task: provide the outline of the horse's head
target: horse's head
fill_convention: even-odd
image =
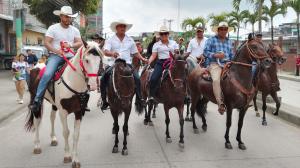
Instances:
[[[186,70],[186,65],[187,67],[186,61],[183,56],[179,55],[175,55],[175,57],[172,64],[171,72],[171,76],[173,83],[176,88],[180,88],[184,86],[184,83],[187,75]]]
[[[280,65],[284,63],[285,63],[287,58],[283,56],[285,55],[284,54],[281,48],[278,44],[269,44],[269,47],[268,52],[274,62]]]
[[[264,68],[268,68],[270,67],[272,62],[273,62],[266,50],[263,44],[260,42],[254,39],[249,39],[245,44],[246,47],[248,51],[248,55],[250,60],[248,61],[253,62],[251,61],[256,60],[260,66],[261,65]]]
[[[80,65],[82,69],[84,75],[86,79],[87,81],[88,79],[88,85],[90,86],[90,90],[96,90],[97,88],[97,83],[98,71],[99,71],[102,60],[104,54],[103,53],[99,47],[98,43],[91,41],[87,42],[83,41],[84,45],[80,53]]]

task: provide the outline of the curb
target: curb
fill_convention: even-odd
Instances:
[[[291,77],[278,74],[278,78],[282,79],[289,80],[297,82],[300,82],[300,78],[295,77]]]
[[[279,115],[277,116],[286,121],[297,125],[300,126],[300,108],[296,108],[291,106],[289,106],[285,104],[281,104],[281,106],[279,110]],[[274,104],[267,103],[267,108],[266,112],[272,114],[276,109],[276,105]],[[259,109],[261,110],[262,106],[262,102],[263,101],[257,100],[257,104]]]
[[[21,111],[21,110],[26,108],[27,106],[25,102],[23,105],[18,108],[14,110],[8,114],[0,117],[0,124],[12,116],[16,114]]]

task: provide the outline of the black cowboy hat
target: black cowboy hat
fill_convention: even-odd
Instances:
[[[262,33],[256,33],[255,36],[258,37],[262,37],[263,36]]]
[[[95,34],[91,36],[91,39],[94,40],[104,40],[104,38],[98,34]]]

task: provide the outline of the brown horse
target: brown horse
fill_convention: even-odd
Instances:
[[[266,99],[269,94],[271,95],[276,104],[276,111],[272,114],[277,115],[278,115],[278,113],[280,106],[281,105],[276,92],[280,90],[279,84],[280,85],[277,75],[277,64],[279,65],[283,64],[286,60],[286,59],[283,54],[283,52],[279,45],[275,44],[270,44],[269,46],[268,53],[271,57],[273,59],[273,63],[272,63],[270,68],[266,69],[260,69],[258,72],[257,78],[256,82],[257,90],[253,99],[255,109],[257,118],[258,117],[260,117],[256,103],[257,93],[259,90],[262,94],[262,99],[263,103],[262,110],[263,110],[262,125],[267,125],[267,123],[265,113],[267,108],[266,103]]]
[[[239,113],[238,128],[236,139],[238,141],[240,150],[241,149],[245,151],[246,147],[241,138],[241,131],[245,114],[254,95],[255,89],[252,84],[252,73],[251,75],[252,61],[254,60],[258,61],[258,63],[265,67],[269,67],[272,61],[269,57],[264,48],[263,45],[255,40],[250,40],[245,42],[239,50],[234,58],[229,65],[231,65],[228,69],[225,65],[225,72],[222,80],[221,81],[221,85],[223,92],[224,102],[227,107],[227,115],[225,139],[226,141],[224,146],[228,149],[233,149],[229,139],[229,131],[231,126],[232,116],[232,109],[239,109]],[[207,80],[203,78],[203,70],[199,69],[194,71],[189,75],[188,82],[192,101],[191,110],[193,122],[193,127],[196,133],[198,133],[198,129],[196,125],[194,115],[197,107],[197,112],[202,118],[204,111],[202,107],[209,101],[216,103],[216,100],[213,93],[212,82]]]
[[[108,101],[110,105],[110,108],[112,116],[114,120],[113,128],[113,132],[115,135],[115,143],[112,152],[114,153],[118,153],[118,145],[119,141],[118,136],[119,129],[118,120],[118,116],[122,114],[124,111],[125,115],[125,116],[123,128],[124,137],[123,144],[122,155],[128,155],[127,143],[128,127],[128,122],[132,106],[132,100],[135,93],[135,86],[133,74],[133,69],[129,66],[128,66],[124,60],[119,59],[115,61],[115,63],[114,68],[111,76],[110,79],[108,90]]]
[[[168,73],[167,77],[162,77],[162,82],[159,88],[155,97],[154,97],[157,102],[163,104],[166,118],[165,120],[166,128],[166,143],[171,143],[172,142],[171,138],[169,134],[169,125],[170,121],[169,114],[169,110],[174,107],[177,109],[179,117],[180,129],[180,138],[179,145],[182,149],[184,146],[184,134],[183,129],[184,121],[183,114],[184,104],[184,100],[186,92],[186,74],[185,72],[186,62],[183,57],[178,56],[172,61],[169,69],[165,69],[163,76],[165,76],[164,73]],[[141,74],[142,90],[143,98],[147,98],[149,89],[148,83],[151,73],[149,69],[147,69]],[[145,116],[145,121],[151,122],[151,109]],[[150,100],[150,106],[154,107],[154,102]]]

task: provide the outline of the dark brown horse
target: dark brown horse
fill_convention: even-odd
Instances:
[[[280,90],[279,84],[280,85],[277,75],[277,64],[279,65],[283,64],[286,60],[286,59],[283,54],[283,52],[279,45],[275,44],[270,44],[269,46],[268,53],[271,57],[273,59],[273,63],[271,64],[270,68],[266,69],[260,69],[258,72],[256,83],[257,87],[257,91],[253,99],[255,109],[257,118],[258,117],[260,117],[256,103],[257,93],[259,90],[262,94],[262,99],[263,103],[262,110],[263,110],[262,125],[267,125],[267,123],[265,113],[267,108],[266,103],[266,99],[269,94],[271,95],[276,104],[276,111],[272,114],[277,115],[278,115],[278,113],[280,106],[281,105],[276,92]]]
[[[174,107],[177,109],[179,117],[180,129],[180,138],[179,145],[182,149],[184,146],[184,134],[183,129],[184,121],[183,114],[184,104],[184,100],[186,93],[186,74],[185,72],[186,62],[183,58],[178,56],[172,61],[169,69],[165,69],[164,73],[168,73],[168,75],[163,79],[159,89],[157,91],[157,95],[154,97],[157,102],[163,104],[166,118],[165,120],[166,128],[166,142],[171,143],[172,141],[169,132],[169,125],[170,121],[169,114],[169,110]],[[150,70],[148,69],[143,72],[141,77],[142,87],[143,96],[147,98],[149,89],[148,82],[150,74]],[[151,122],[151,109],[146,115],[145,121]],[[154,106],[153,101],[148,102],[152,104],[152,108]]]
[[[123,144],[122,155],[128,155],[127,143],[128,127],[128,122],[131,111],[132,105],[132,100],[135,93],[135,86],[133,74],[133,69],[127,65],[125,61],[120,59],[119,59],[115,61],[115,63],[114,68],[111,76],[110,79],[108,90],[108,101],[110,105],[110,108],[112,116],[114,120],[113,128],[113,132],[115,135],[115,143],[112,152],[114,153],[118,153],[118,142],[119,144],[118,134],[119,130],[118,117],[120,115],[124,112],[125,115],[123,129],[124,137]]]
[[[225,146],[228,150],[233,148],[229,139],[229,131],[231,126],[232,116],[232,109],[238,109],[239,111],[238,129],[236,139],[238,141],[240,150],[241,149],[245,151],[246,147],[241,138],[241,131],[245,114],[254,95],[255,89],[252,83],[252,76],[251,71],[253,59],[257,61],[265,67],[269,67],[272,61],[269,56],[266,52],[262,44],[254,40],[250,40],[245,42],[239,50],[234,58],[229,65],[231,65],[227,70],[221,80],[221,85],[223,92],[224,102],[227,107],[227,115],[225,139]],[[189,75],[188,82],[189,87],[192,101],[191,110],[193,122],[193,127],[196,133],[199,131],[196,125],[194,115],[197,107],[197,112],[202,118],[204,111],[202,107],[209,101],[216,103],[216,100],[214,96],[213,91],[212,82],[204,79],[203,76],[203,72],[200,68],[199,70],[195,70]]]

